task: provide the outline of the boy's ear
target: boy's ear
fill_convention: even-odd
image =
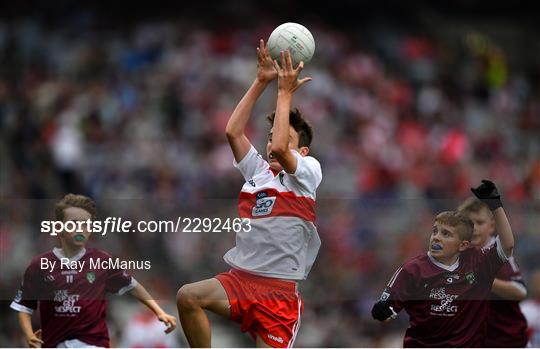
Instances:
[[[300,147],[299,152],[301,156],[307,156],[309,153],[309,147],[303,146],[305,147]]]
[[[459,252],[463,252],[464,251],[468,248],[469,248],[470,244],[470,241],[466,240],[462,240],[459,247]]]

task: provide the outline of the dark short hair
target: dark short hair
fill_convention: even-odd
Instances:
[[[473,221],[464,214],[458,211],[443,211],[436,216],[435,221],[439,223],[448,225],[452,227],[456,228],[458,234],[461,240],[471,241],[474,230],[474,225]]]
[[[289,123],[299,135],[299,147],[310,147],[313,137],[313,128],[309,122],[304,119],[300,111],[296,107],[290,111],[289,118]],[[267,116],[267,120],[273,125],[275,116],[275,111]]]
[[[64,214],[64,210],[70,207],[75,207],[83,209],[89,213],[94,220],[96,213],[96,207],[94,201],[90,198],[86,196],[73,194],[67,194],[56,204],[55,208],[55,212],[56,220],[63,221],[65,217]]]

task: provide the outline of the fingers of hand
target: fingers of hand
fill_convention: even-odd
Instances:
[[[164,331],[165,333],[169,333],[173,331],[175,327],[174,326],[173,327],[171,323],[167,322],[166,325],[167,323],[167,327]]]
[[[310,81],[312,81],[312,78],[310,77],[306,77],[300,80],[299,81],[299,85],[301,85]]]
[[[285,55],[284,51],[280,51],[280,55],[281,67],[284,69],[282,70],[287,70],[286,59],[285,60]]]
[[[176,328],[176,318],[172,317],[171,318],[170,320],[171,326],[173,329]]]
[[[29,345],[32,347],[39,348],[44,343],[41,339],[34,337],[29,340]]]
[[[300,80],[297,80],[296,86],[294,87],[293,92],[297,90],[301,86],[306,83],[312,80],[312,78],[311,77],[307,77]]]
[[[273,63],[274,67],[279,74],[281,70],[280,71],[280,67],[277,61],[278,60],[273,60]]]
[[[292,71],[293,69],[292,59],[291,54],[289,50],[286,50],[285,52],[286,58],[287,70],[288,70]]]
[[[266,44],[262,38],[260,41],[260,45],[261,51],[263,54],[264,55],[268,56],[269,54],[269,52],[267,42]]]
[[[164,332],[166,333],[170,333],[171,332],[176,328],[176,320],[174,317],[170,317],[162,320],[166,325],[167,327]]]

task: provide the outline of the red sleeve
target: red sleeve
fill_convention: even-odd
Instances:
[[[409,273],[402,267],[398,268],[389,281],[386,288],[383,292],[381,296],[380,300],[384,301],[389,299],[395,312],[398,312],[402,310],[404,306],[406,301],[410,300],[411,296],[410,281]]]
[[[39,270],[36,265],[32,263],[26,270],[23,279],[21,286],[16,295],[11,305],[12,309],[22,312],[31,313],[36,309],[37,309],[40,292],[40,287]]]

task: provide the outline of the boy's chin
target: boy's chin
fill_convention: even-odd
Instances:
[[[473,236],[472,240],[471,238],[471,243],[472,245],[482,247],[487,241],[487,239],[483,239],[482,237],[478,236]]]
[[[73,240],[70,242],[70,245],[74,247],[84,247],[88,240],[89,239],[85,239],[81,241]]]
[[[443,251],[441,250],[434,250],[430,248],[430,253],[435,257],[441,257],[443,255]]]
[[[448,253],[446,252],[442,249],[439,250],[430,248],[429,250],[432,256],[436,258],[444,258],[448,257]]]

